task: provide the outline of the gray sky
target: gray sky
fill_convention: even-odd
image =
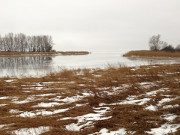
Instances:
[[[0,0],[0,34],[2,35],[10,32],[17,33],[21,32],[28,35],[40,35],[38,34],[52,35],[55,44],[54,48],[58,50],[110,50],[133,49],[148,49],[148,41],[151,36],[155,34],[161,34],[163,40],[175,46],[180,43],[180,0]]]

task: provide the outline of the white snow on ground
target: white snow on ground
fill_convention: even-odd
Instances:
[[[42,102],[37,105],[33,106],[34,107],[50,107],[63,105],[63,103],[59,103],[55,102],[45,103]]]
[[[28,89],[41,90],[43,89],[41,88],[44,88],[42,84],[38,83],[31,85],[21,85],[22,87],[26,87],[22,89],[24,89],[28,88]]]
[[[126,133],[126,129],[124,128],[120,128],[120,129],[116,131],[112,131],[108,132],[108,129],[104,128],[102,129],[98,132],[102,135],[125,135]]]
[[[176,132],[179,127],[180,129],[180,124],[165,124],[161,125],[161,127],[157,128],[155,128],[151,129],[151,131],[147,131],[148,134],[157,135],[167,135],[165,134]]]
[[[16,98],[12,100],[14,102],[12,103],[19,104],[23,104],[27,103],[32,102],[35,100],[33,96],[31,96],[27,97],[25,100],[19,101],[18,102],[18,98]]]
[[[161,89],[157,90],[148,92],[145,94],[144,95],[150,96],[154,96],[155,95],[159,92],[164,92],[166,90],[164,89]]]
[[[78,121],[77,125],[76,123],[72,123],[68,125],[66,125],[66,129],[70,131],[80,131],[80,129],[86,127],[86,126],[88,127],[92,126],[94,120],[95,121],[109,119],[113,116],[107,117],[103,117],[106,112],[110,110],[110,108],[108,107],[100,107],[98,108],[94,108],[95,113],[86,114],[84,115],[73,118],[69,118],[72,119],[77,119]],[[69,119],[68,117],[67,119]]]
[[[122,102],[114,103],[110,104],[100,103],[99,106],[113,105],[120,105],[127,104],[131,104],[142,105],[148,102],[151,98],[149,98],[137,99],[137,96],[130,96],[128,97],[124,100],[120,101]]]
[[[31,118],[35,117],[39,115],[46,116],[55,114],[64,112],[70,109],[71,108],[66,108],[68,109],[60,109],[52,111],[48,111],[41,109],[43,110],[38,110],[35,112],[27,112],[29,111],[24,112],[19,115],[21,117],[31,117]]]
[[[16,109],[10,109],[9,112],[12,113],[21,113],[23,112]]]
[[[6,104],[0,104],[0,107],[8,105]]]
[[[72,103],[80,100],[84,98],[84,96],[82,96],[76,95],[78,96],[68,97],[67,97],[63,99],[60,100],[63,102],[68,103]]]
[[[42,127],[34,128],[24,128],[17,130],[12,131],[12,134],[19,135],[39,135],[48,131],[52,128],[48,127],[40,126]]]
[[[58,94],[56,93],[47,93],[49,94],[45,94],[35,95],[38,96],[42,97],[49,96],[53,96]]]
[[[61,99],[61,96],[57,96],[54,98],[49,99],[52,101],[58,101],[56,102],[60,101],[65,103],[68,104],[79,101],[80,100],[81,100],[86,97],[90,96],[92,94],[87,93],[83,93],[82,92],[83,96],[78,95],[70,97],[67,97],[63,99]]]
[[[129,97],[125,100],[122,101],[118,104],[133,104],[142,105],[146,103],[151,99],[149,98],[137,99],[136,100],[134,96],[131,96]]]
[[[92,125],[92,122],[87,122],[86,124],[80,125],[74,123],[67,125],[66,124],[66,129],[70,131],[80,131],[81,128],[88,126],[88,128],[91,123]]]
[[[164,98],[158,102],[157,106],[162,106],[163,103],[169,102],[177,99],[178,98]]]
[[[161,116],[163,117],[163,119],[170,121],[172,121],[178,117],[177,115],[169,114]]]
[[[85,106],[85,104],[76,104],[76,107]]]
[[[6,96],[8,97],[0,97],[0,99],[3,99],[1,100],[6,99],[10,99],[10,97]]]
[[[150,88],[154,86],[156,86],[156,84],[152,82],[142,82],[138,84],[141,85],[142,88]]]
[[[174,105],[169,105],[163,106],[163,109],[165,109],[178,107],[180,106],[177,104]]]
[[[35,113],[26,111],[26,112],[21,113],[19,116],[22,117],[31,117],[32,118],[37,116],[37,114]]]
[[[6,126],[5,124],[1,124],[0,126],[0,130],[1,129]]]
[[[152,111],[157,111],[157,107],[152,105],[149,106],[144,109]]]
[[[15,80],[11,79],[9,80],[5,80],[5,82],[13,82]]]

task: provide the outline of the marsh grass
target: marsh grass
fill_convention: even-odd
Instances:
[[[180,86],[180,64],[175,64],[173,65],[155,65],[135,67],[126,67],[122,66],[116,67],[110,66],[106,69],[77,69],[72,70],[64,69],[60,72],[56,73],[51,73],[46,76],[37,78],[33,77],[19,78],[0,78],[0,106],[0,125],[6,124],[7,126],[0,129],[1,134],[11,134],[15,130],[26,128],[35,128],[43,126],[51,127],[49,131],[41,134],[43,135],[57,135],[61,134],[66,135],[83,135],[97,133],[102,129],[105,128],[111,131],[115,131],[121,128],[125,128],[128,134],[145,134],[153,128],[157,128],[166,123],[171,124],[179,124],[180,121],[178,117],[172,121],[168,121],[162,118],[162,116],[167,114],[180,115],[179,108],[180,99],[179,101],[180,94],[179,90]],[[105,108],[109,108],[101,117],[108,117],[108,119],[90,120],[82,121],[81,125],[91,122],[91,124],[86,126],[82,126],[79,131],[73,131],[66,129],[66,125],[73,124],[71,123],[78,124],[79,118],[91,114],[99,114],[95,108],[100,108],[99,111],[101,111]],[[155,111],[144,109],[151,105],[156,106],[157,110]],[[160,103],[164,98],[171,98],[172,100]],[[38,105],[52,103],[56,102],[56,105],[50,105],[36,106]],[[31,114],[30,116],[23,116],[24,112]],[[150,98],[145,102],[143,104],[142,99]],[[133,103],[127,103],[132,100],[136,101]],[[149,92],[154,92],[154,94],[146,94]],[[169,105],[174,107],[164,107]],[[65,110],[63,111],[55,111],[57,110]],[[179,132],[179,128],[175,134]]]
[[[151,57],[180,57],[180,52],[174,52],[160,51],[153,51],[145,50],[142,50],[138,51],[131,51],[123,55],[123,56],[128,57],[132,56],[136,56]]]
[[[0,57],[5,56],[9,57],[13,56],[11,57],[18,56],[24,56],[39,55],[86,55],[90,53],[91,52],[85,51],[56,51],[58,52],[54,51],[56,52],[0,52]]]

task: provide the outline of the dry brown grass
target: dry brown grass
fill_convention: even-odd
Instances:
[[[0,52],[0,57],[5,56],[20,56],[35,55],[86,55],[90,53],[86,51],[63,51],[65,52],[61,51],[57,52],[59,51],[55,52]]]
[[[173,52],[159,51],[153,51],[145,50],[142,50],[138,51],[131,51],[123,55],[123,56],[127,57],[132,56],[137,56],[152,57],[180,57],[180,52]]]
[[[134,67],[122,67],[116,68],[112,66],[106,69],[83,69],[71,70],[63,69],[63,71],[58,73],[52,73],[44,77],[37,78],[33,77],[25,78],[0,78],[0,106],[0,125],[4,124],[7,126],[0,129],[0,133],[5,134],[12,134],[12,131],[25,128],[35,128],[43,126],[48,126],[52,128],[48,131],[41,135],[57,135],[61,134],[66,135],[84,135],[94,133],[98,133],[101,129],[105,128],[111,131],[115,131],[121,128],[125,128],[128,134],[145,134],[153,128],[157,128],[166,123],[171,124],[179,124],[180,121],[179,116],[180,114],[179,109],[180,99],[179,101],[180,93],[179,91],[180,87],[180,64],[175,64],[173,65],[158,65]],[[108,119],[93,120],[86,120],[79,123],[79,119],[84,118],[88,114],[99,114],[97,110],[101,111],[106,108],[109,108],[100,116],[104,118],[108,117]],[[84,126],[78,131],[70,131],[66,129],[66,125],[73,124],[71,123],[87,124],[87,122],[92,122],[90,125]],[[168,114],[178,115],[178,117],[172,121],[168,121],[162,117]],[[36,106],[39,104],[46,103],[50,103],[52,102],[60,103],[59,105],[51,106]],[[21,117],[23,112],[34,113],[35,117]],[[157,110],[155,111],[144,109],[151,105],[156,106]],[[46,115],[43,115],[43,111],[47,111],[49,113],[58,110],[65,110]],[[160,103],[164,98],[169,98],[174,100]],[[137,100],[134,104],[124,103],[129,100]],[[76,98],[72,103],[67,100],[72,97]],[[148,98],[146,102],[142,103],[142,100]],[[155,92],[155,94],[146,94],[149,92]],[[174,107],[166,107],[167,105],[176,106]],[[87,96],[83,96],[85,92]],[[174,134],[178,134],[179,130]],[[18,110],[13,113],[13,110]],[[2,97],[9,97],[3,99]]]
[[[63,55],[86,55],[90,53],[87,51],[60,51],[59,53]]]
[[[0,52],[0,56],[23,56],[26,55],[24,56],[31,55],[57,55],[60,53],[56,52]]]

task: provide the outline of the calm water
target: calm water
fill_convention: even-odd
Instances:
[[[18,57],[0,57],[0,77],[9,76],[41,76],[46,74],[46,73],[58,71],[62,68],[70,68],[68,69],[75,68],[93,68],[97,67],[104,68],[108,66],[108,64],[112,64],[115,65],[120,64],[128,66],[135,66],[153,64],[161,64],[165,63],[167,64],[180,63],[180,58],[168,58],[164,59],[160,58],[130,58],[122,57],[122,55],[128,50],[124,51],[126,50],[122,51],[110,51],[92,52],[92,53],[88,55],[72,56],[38,56]]]

